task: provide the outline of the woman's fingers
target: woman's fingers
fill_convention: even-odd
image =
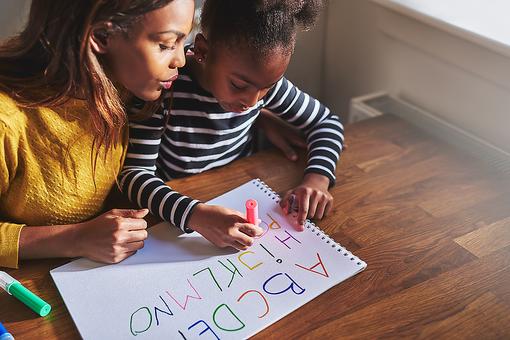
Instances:
[[[292,146],[293,142],[294,141],[288,141],[283,138],[277,138],[279,139],[274,139],[273,142],[277,148],[278,148],[283,152],[287,159],[293,161],[297,160],[298,157],[296,152]]]
[[[125,244],[124,247],[126,253],[128,253],[136,251],[144,247],[144,241],[136,241],[134,242],[130,242]]]
[[[120,217],[131,218],[139,219],[143,218],[149,213],[149,209],[143,208],[145,209],[112,209],[110,212],[112,215]]]
[[[145,240],[148,236],[148,234],[147,230],[143,229],[139,230],[133,230],[127,233],[125,241],[127,243],[132,242],[141,241]]]
[[[122,222],[121,227],[123,229],[132,231],[135,230],[142,230],[147,228],[147,222],[142,218],[122,218]]]
[[[302,148],[302,149],[307,148],[307,144],[304,138],[299,134],[292,134],[289,138],[290,144],[297,147]]]

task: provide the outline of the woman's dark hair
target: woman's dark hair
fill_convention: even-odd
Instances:
[[[313,26],[322,8],[322,0],[205,0],[202,10],[201,19],[201,28],[210,44],[224,44],[229,47],[240,44],[244,47],[251,48],[264,54],[276,48],[283,48],[285,52],[292,53],[294,46],[296,34],[299,28],[306,30]]]
[[[171,0],[32,0],[27,26],[20,34],[0,44],[0,89],[7,92],[23,107],[49,106],[54,107],[62,104],[74,96],[81,95],[86,100],[94,128],[95,142],[98,146],[105,145],[107,151],[120,140],[122,128],[126,121],[124,105],[118,90],[107,76],[105,66],[91,48],[88,40],[93,33],[100,37],[109,34],[121,33],[128,34],[131,27],[147,13],[167,5]],[[103,22],[112,22],[112,28],[108,30],[97,30],[97,25]]]

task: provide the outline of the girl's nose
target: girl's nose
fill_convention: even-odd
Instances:
[[[250,93],[250,95],[245,97],[244,100],[242,100],[243,107],[246,107],[247,110],[250,106],[251,107],[255,106],[259,99],[259,97],[260,91],[255,91],[252,93]]]

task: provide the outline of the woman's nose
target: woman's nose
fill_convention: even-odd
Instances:
[[[173,69],[178,68],[180,68],[184,66],[186,61],[185,55],[184,48],[180,48],[178,51],[171,60],[169,67]]]

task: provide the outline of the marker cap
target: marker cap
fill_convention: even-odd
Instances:
[[[2,333],[4,334],[0,334],[0,340],[14,340],[14,338],[11,333]]]
[[[7,291],[9,285],[10,285],[15,282],[19,282],[18,281],[4,271],[0,271],[0,288],[1,288],[6,291]]]
[[[0,340],[14,340],[14,338],[11,333],[8,332],[2,324],[1,322],[0,324]]]
[[[253,199],[250,199],[246,201],[246,218],[250,223],[255,225],[258,226],[258,205],[257,201]]]

